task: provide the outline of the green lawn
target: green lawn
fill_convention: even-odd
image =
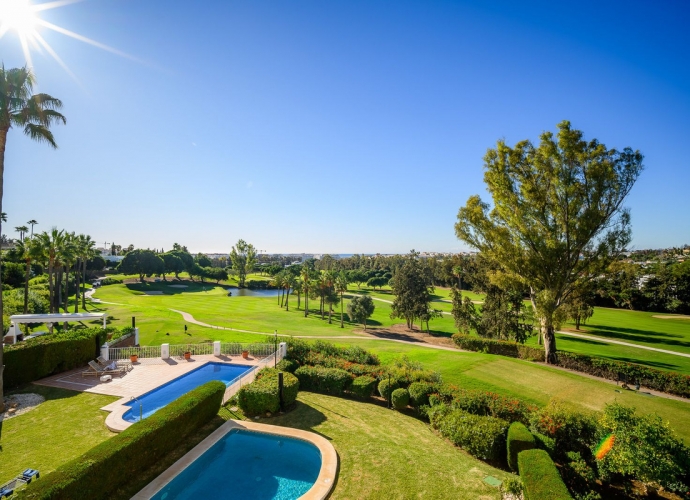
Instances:
[[[30,385],[17,392],[39,393],[47,400],[31,411],[0,423],[0,484],[10,480],[27,468],[36,468],[44,475],[66,462],[80,456],[94,446],[114,435],[106,428],[104,423],[107,413],[99,409],[118,399],[116,397],[77,392],[35,385]]]
[[[402,414],[379,405],[301,391],[295,411],[262,422],[291,427],[315,432],[329,439],[338,452],[340,464],[339,475],[331,499],[396,499],[409,498],[442,499],[452,498],[467,499],[500,499],[499,489],[484,483],[484,477],[492,476],[502,480],[510,474],[475,459],[435,434],[427,424],[410,415]]]

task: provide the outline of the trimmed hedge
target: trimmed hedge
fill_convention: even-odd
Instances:
[[[472,351],[494,354],[535,361],[545,361],[545,353],[543,349],[524,345],[514,342],[492,339],[488,339],[459,334],[454,334],[452,337],[456,345],[462,349]]]
[[[363,375],[355,378],[352,382],[350,389],[350,392],[356,397],[362,399],[366,399],[371,397],[376,387],[376,379],[367,375]]]
[[[690,398],[690,376],[674,372],[656,369],[633,363],[613,360],[569,352],[559,351],[557,365],[568,369],[611,380],[619,380],[621,376],[627,376],[628,382],[632,384],[639,381],[642,386],[652,389],[683,397]],[[454,334],[453,339],[456,345],[462,349],[471,351],[482,352],[541,362],[545,360],[544,349],[535,347],[527,346],[512,342],[492,339],[486,339],[459,334]]]
[[[88,498],[94,500],[112,498],[112,493],[142,471],[154,465],[178,446],[183,438],[207,423],[217,415],[226,387],[221,381],[211,381],[189,392],[144,420],[133,425],[121,433],[107,440],[88,451],[82,456],[60,467],[39,480],[33,482],[25,489],[17,492],[17,499],[46,500],[69,500],[77,498]]]
[[[277,413],[280,408],[280,399],[278,383],[278,376],[279,370],[271,368],[264,368],[257,375],[254,381],[250,384],[243,386],[238,392],[237,396],[239,405],[243,412],[248,415],[255,415],[267,412]],[[300,385],[298,378],[294,375],[285,371],[283,374],[283,398],[284,406],[288,406],[293,404],[297,397]]]
[[[30,339],[4,348],[4,388],[9,389],[55,374],[83,366],[100,355],[100,347],[106,340],[109,333],[120,331],[113,327],[104,329],[98,328],[79,329],[53,333]]]
[[[407,407],[409,403],[410,397],[408,390],[403,388],[398,388],[392,392],[391,397],[392,404],[395,409],[401,410]]]
[[[386,379],[381,380],[378,385],[378,391],[381,397],[388,400],[393,391],[399,388],[400,386],[398,381],[391,378],[390,382]]]
[[[523,424],[519,422],[513,422],[508,429],[507,440],[507,458],[508,464],[511,470],[516,471],[518,470],[518,454],[522,451],[536,448],[535,438]]]
[[[415,382],[410,385],[408,389],[410,396],[410,401],[411,405],[417,408],[425,405],[429,405],[429,396],[436,391],[436,385],[425,382]]]
[[[282,359],[279,363],[278,361],[276,368],[281,371],[285,372],[294,373],[299,366],[295,361],[287,359]]]
[[[506,451],[506,436],[509,425],[506,421],[492,417],[476,416],[460,410],[450,408],[444,405],[431,406],[427,411],[431,426],[456,445],[461,447],[474,456],[486,460],[500,461],[504,459]]]
[[[300,387],[304,390],[342,396],[349,387],[352,381],[352,376],[346,371],[336,368],[326,368],[319,366],[314,367],[310,366],[302,366],[295,371],[295,376],[299,379]]]
[[[550,457],[544,450],[533,449],[520,452],[518,455],[518,465],[519,473],[523,483],[524,493],[525,500],[573,500],[557,469]]]

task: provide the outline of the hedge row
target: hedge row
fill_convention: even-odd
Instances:
[[[40,379],[50,375],[70,370],[85,365],[100,354],[100,347],[106,340],[108,334],[118,332],[117,328],[87,328],[54,333],[26,340],[10,346],[6,346],[4,352],[4,388],[8,389]]]
[[[518,465],[519,473],[523,483],[524,493],[525,500],[573,500],[556,467],[546,451],[537,449],[523,451],[518,454]]]
[[[505,420],[492,417],[473,415],[462,410],[452,409],[445,405],[437,405],[427,409],[427,415],[433,428],[437,430],[457,446],[461,447],[474,456],[486,460],[501,461],[505,457],[506,449],[506,436],[509,425]]]
[[[363,375],[355,378],[352,382],[350,389],[350,392],[356,397],[362,399],[367,399],[371,397],[376,387],[376,379],[367,375]]]
[[[302,366],[295,371],[295,375],[299,380],[300,387],[304,390],[342,396],[349,387],[352,381],[352,376],[346,371],[336,368],[326,368],[319,366]]]
[[[536,448],[535,438],[523,424],[519,422],[513,422],[508,429],[507,440],[507,458],[508,464],[511,470],[516,471],[518,470],[518,454],[522,451]]]
[[[250,384],[243,386],[238,392],[238,404],[245,414],[250,415],[255,415],[267,412],[276,413],[280,408],[280,399],[278,383],[278,376],[279,370],[270,368],[265,368],[258,373],[254,381]],[[292,405],[296,399],[300,386],[299,381],[295,375],[287,372],[283,374],[283,400],[284,406]]]
[[[491,416],[511,422],[518,421],[526,425],[530,422],[530,416],[537,408],[529,405],[518,399],[506,397],[495,393],[476,390],[461,389],[453,385],[447,384],[442,384],[436,387],[436,391],[429,396],[429,404],[433,406],[437,404],[445,404],[457,409],[481,416]]]
[[[207,423],[218,413],[226,387],[222,382],[212,381],[194,389],[144,420],[133,425],[121,433],[98,445],[76,459],[60,467],[40,480],[32,482],[25,490],[17,492],[17,499],[46,500],[69,500],[77,498],[88,498],[94,500],[112,498],[113,492],[162,459],[179,445],[183,438]]]
[[[639,381],[641,385],[652,389],[684,397],[690,398],[690,376],[643,366],[638,364],[560,351],[558,355],[558,366],[611,380],[618,380],[624,375],[631,384]],[[454,334],[453,339],[456,345],[462,349],[472,351],[483,352],[536,361],[544,361],[544,349],[523,345],[512,342],[492,339],[485,339],[458,334]]]

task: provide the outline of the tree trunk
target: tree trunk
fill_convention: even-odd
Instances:
[[[329,301],[329,308],[328,323],[331,324],[332,324],[332,312],[333,310],[332,305]]]
[[[64,299],[64,309],[65,313],[69,313],[68,312],[69,286],[69,268],[66,264],[65,267],[65,278]]]
[[[341,292],[341,299],[340,303],[341,307],[341,318],[340,316],[341,322],[340,327],[343,328],[344,328],[343,308],[343,295]]]
[[[298,297],[298,302],[297,309],[299,309],[301,304],[301,291],[298,289],[297,293]]]
[[[286,311],[289,311],[289,298],[290,288],[288,288],[287,291],[285,303],[286,309]]]
[[[367,320],[368,319],[364,318],[364,328],[365,332],[367,328]]]
[[[556,341],[553,325],[548,325],[544,333],[545,360],[547,364],[557,364],[557,360]]]
[[[308,315],[308,294],[309,292],[308,287],[305,291],[305,300],[304,317],[306,318]]]
[[[575,319],[576,325],[576,330],[580,330],[581,319],[580,315],[576,315]]]
[[[30,260],[27,259],[26,262],[25,280],[24,295],[24,304],[23,313],[28,315],[28,294],[30,274]]]
[[[52,261],[49,261],[49,269],[48,273],[49,283],[49,312],[52,314],[54,311],[54,295],[53,272],[53,265]]]
[[[57,290],[56,297],[55,312],[58,313],[61,306],[62,300],[62,269],[57,269],[56,272],[56,284]]]
[[[80,275],[79,271],[80,263],[81,262],[77,261],[75,269],[75,284],[76,288],[75,297],[75,303],[74,312],[77,313],[79,312],[80,292]]]
[[[4,174],[4,158],[6,143],[6,139],[9,128],[9,123],[7,127],[0,129],[0,214],[2,211],[3,186]],[[4,393],[3,389],[4,379],[4,363],[3,342],[5,333],[3,325],[2,330],[2,337],[0,340],[0,412],[4,412],[5,408],[4,401]],[[0,318],[4,317],[3,312],[2,285],[2,274],[0,271]],[[0,244],[0,260],[2,255],[2,250]],[[2,233],[0,220],[0,237]]]

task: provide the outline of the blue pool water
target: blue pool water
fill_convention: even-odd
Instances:
[[[184,394],[209,381],[218,380],[229,386],[234,380],[252,368],[251,366],[236,365],[224,363],[208,363],[149,392],[126,404],[133,409],[125,411],[123,417],[124,421],[135,422],[140,421],[140,404],[142,405],[141,412],[144,419]]]
[[[319,450],[311,443],[291,438],[241,430],[231,430],[178,475],[152,498],[156,500],[227,499],[268,500],[295,500],[308,491],[317,479],[321,465],[321,456]]]

